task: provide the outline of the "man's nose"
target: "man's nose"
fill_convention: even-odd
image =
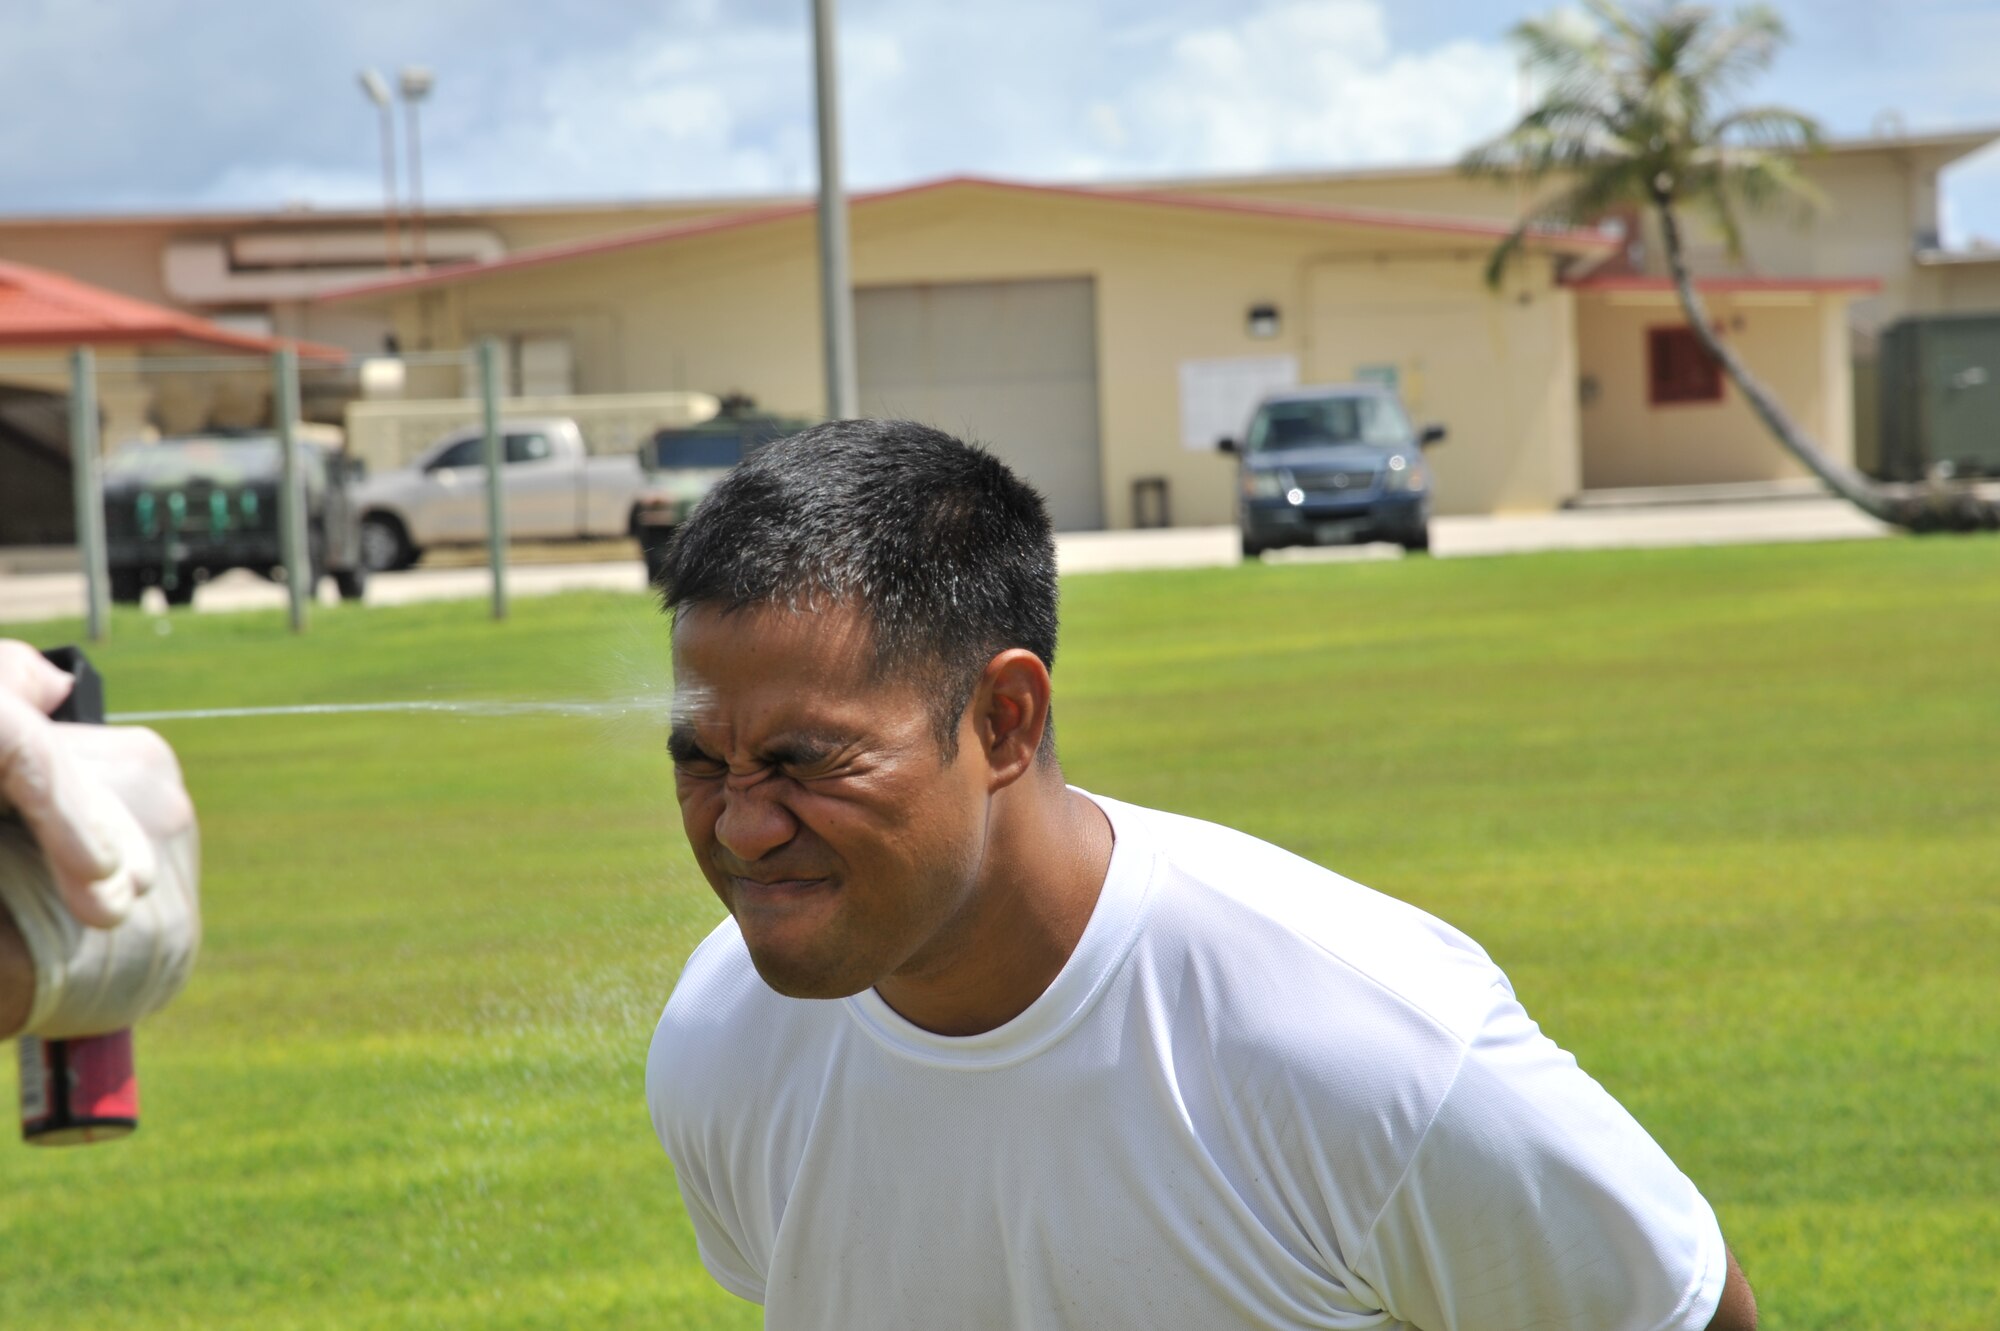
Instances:
[[[797,831],[796,819],[773,794],[774,782],[760,781],[746,787],[725,787],[722,795],[723,807],[715,825],[715,838],[732,856],[746,864],[752,863],[789,842]]]

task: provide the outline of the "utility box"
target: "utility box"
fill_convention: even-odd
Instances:
[[[1916,481],[1936,472],[1959,477],[2000,476],[2000,314],[1957,316],[1928,316],[1901,320],[1884,332],[1880,344],[1878,396],[1879,446],[1872,472],[1879,480]]]

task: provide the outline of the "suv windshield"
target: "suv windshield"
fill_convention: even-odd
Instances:
[[[1249,452],[1278,451],[1331,444],[1360,443],[1389,447],[1410,443],[1412,432],[1408,420],[1396,399],[1382,394],[1343,396],[1270,402],[1259,410],[1246,440]]]
[[[741,458],[742,451],[739,431],[733,427],[725,431],[660,431],[652,438],[648,465],[658,469],[716,469],[734,467]]]

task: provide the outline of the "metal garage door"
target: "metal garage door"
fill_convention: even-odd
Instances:
[[[984,444],[1044,494],[1057,530],[1098,529],[1102,524],[1093,282],[1085,279],[874,287],[855,291],[861,408],[868,416],[911,418]]]

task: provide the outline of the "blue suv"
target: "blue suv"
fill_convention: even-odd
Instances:
[[[1364,384],[1307,387],[1265,397],[1257,408],[1243,440],[1221,439],[1219,449],[1239,457],[1239,520],[1245,557],[1283,546],[1392,541],[1413,552],[1428,551],[1432,475],[1421,450],[1446,436],[1442,425],[1414,430],[1395,392],[1386,386]]]

